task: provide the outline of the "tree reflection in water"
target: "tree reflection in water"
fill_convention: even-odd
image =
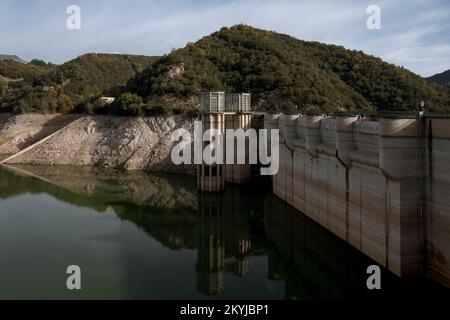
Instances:
[[[265,279],[284,284],[284,299],[349,299],[394,297],[399,294],[413,295],[428,287],[428,283],[412,286],[417,290],[408,290],[410,282],[401,281],[387,271],[383,270],[383,290],[376,292],[366,290],[366,268],[374,262],[271,194],[270,188],[258,185],[252,185],[244,187],[228,186],[226,191],[221,193],[197,193],[194,177],[186,176],[110,170],[88,167],[57,166],[53,167],[33,166],[16,166],[0,169],[0,199],[5,199],[27,193],[36,194],[45,193],[63,202],[101,212],[113,213],[122,220],[131,222],[171,251],[187,249],[196,250],[196,289],[207,297],[222,297],[227,288],[227,274],[244,280],[252,274],[255,265],[253,259],[264,257],[266,261]],[[424,290],[421,294],[428,294],[430,290]]]

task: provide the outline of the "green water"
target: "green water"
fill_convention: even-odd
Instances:
[[[195,178],[187,176],[124,172],[94,168],[61,166],[50,167],[17,166],[13,168],[0,167],[0,298],[112,299],[329,299],[385,298],[413,294],[440,294],[440,288],[420,283],[401,281],[386,271],[382,270],[382,291],[369,291],[366,286],[366,268],[373,262],[273,196],[268,188],[259,186],[237,187],[228,186],[227,191],[220,194],[203,194],[196,191]],[[66,267],[77,264],[81,269],[81,290],[69,291],[66,286]]]

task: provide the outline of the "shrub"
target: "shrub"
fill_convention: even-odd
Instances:
[[[142,98],[135,94],[127,92],[126,93],[122,93],[110,107],[110,113],[122,116],[139,116],[143,115],[142,102]]]
[[[73,109],[74,105],[72,101],[69,96],[68,96],[64,94],[58,97],[57,104],[57,112],[62,113],[70,112]]]
[[[144,114],[143,110],[140,104],[132,104],[128,106],[124,115],[129,116],[143,116]]]
[[[157,105],[151,106],[147,105],[145,108],[145,115],[148,116],[167,116],[172,114],[172,110],[170,107],[162,105]]]
[[[196,108],[187,108],[189,109],[185,109],[183,113],[183,116],[187,118],[197,118],[199,113],[198,109]]]

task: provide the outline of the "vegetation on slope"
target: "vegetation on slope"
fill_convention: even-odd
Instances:
[[[14,80],[15,79],[23,79],[26,81],[31,82],[38,77],[56,68],[56,65],[46,63],[42,61],[38,60],[33,60],[29,63],[23,63],[12,60],[0,60],[0,76]]]
[[[337,46],[301,41],[289,36],[256,29],[248,26],[241,25],[224,29],[159,59],[141,74],[129,82],[128,90],[150,100],[156,97],[167,96],[183,100],[195,95],[201,90],[249,91],[253,93],[254,107],[292,109],[294,104],[303,109],[330,111],[359,110],[411,110],[416,108],[423,98],[432,109],[440,111],[447,110],[450,104],[450,93],[440,86],[429,82],[407,70],[384,62],[380,59],[367,55],[360,51],[353,51]],[[183,72],[177,76],[173,76],[172,68],[182,68]]]
[[[447,70],[443,72],[427,78],[429,80],[437,83],[448,87],[450,90],[450,70]]]
[[[230,28],[225,28],[160,58],[125,55],[87,54],[59,66],[41,65],[37,62],[26,65],[26,72],[17,66],[15,76],[24,76],[24,81],[6,84],[0,80],[0,111],[17,112],[39,111],[44,112],[70,112],[109,113],[121,115],[143,115],[180,113],[187,109],[191,114],[198,103],[197,96],[199,91],[210,90],[222,90],[230,92],[252,92],[254,109],[275,109],[291,111],[381,111],[390,110],[395,111],[418,110],[420,101],[425,100],[428,109],[434,111],[450,111],[450,90],[440,85],[427,80],[403,68],[384,62],[380,59],[363,53],[338,46],[302,41],[289,36],[240,25]],[[111,95],[118,98],[114,104],[108,107],[101,106],[98,98],[103,95]],[[13,75],[14,68],[8,74]]]
[[[86,54],[59,66],[45,65],[37,61],[24,65],[14,65],[11,71],[5,72],[8,77],[23,77],[23,81],[7,84],[0,82],[0,111],[6,112],[21,113],[33,111],[42,112],[60,112],[83,111],[89,110],[89,103],[103,95],[119,95],[118,88],[123,85],[131,78],[149,66],[156,59],[152,57],[127,55],[103,54]],[[12,65],[13,61],[8,61],[8,65]]]
[[[360,94],[378,110],[383,111],[403,111],[418,110],[421,100],[425,101],[429,110],[438,111],[450,111],[450,92],[441,86],[430,82],[406,69],[384,62],[379,58],[367,55],[360,51],[351,51],[339,46],[327,45],[314,42],[306,42],[305,45],[312,59],[315,58],[316,63],[323,69],[337,74],[347,85],[351,87]]]
[[[99,54],[91,53],[83,55],[60,66],[52,72],[48,73],[37,79],[35,84],[39,85],[56,86],[63,86],[65,93],[73,95],[74,94],[82,95],[87,97],[103,93],[107,94],[116,87],[123,85],[131,78],[142,71],[152,63],[155,59],[154,57],[110,54]]]

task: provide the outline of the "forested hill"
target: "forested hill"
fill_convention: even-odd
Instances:
[[[428,78],[427,79],[446,86],[450,89],[450,70],[447,70],[443,72],[435,75]]]
[[[46,63],[42,61],[38,60],[34,60],[29,63],[24,63],[13,60],[0,60],[0,76],[10,79],[23,79],[28,82],[31,82],[38,77],[55,69],[56,65]]]
[[[148,115],[187,112],[195,112],[198,92],[206,90],[222,90],[230,92],[252,92],[254,109],[277,109],[287,111],[385,111],[417,110],[421,100],[425,101],[428,110],[450,112],[450,89],[423,78],[409,71],[358,51],[347,50],[343,47],[299,40],[292,37],[243,25],[229,28],[225,28],[162,57],[155,57],[113,54],[86,54],[61,65],[56,65],[37,60],[26,63],[11,61],[0,61],[0,112],[67,112],[112,113],[122,115]],[[105,107],[99,98],[106,95],[118,97],[113,105]]]
[[[150,100],[160,97],[167,97],[187,101],[201,90],[221,90],[253,93],[254,106],[258,108],[273,108],[292,109],[295,104],[302,110],[308,109],[328,111],[363,110],[411,110],[416,108],[423,99],[429,108],[438,111],[450,110],[450,92],[440,85],[432,83],[409,71],[358,51],[351,51],[339,46],[321,44],[316,42],[305,42],[292,37],[243,25],[230,28],[225,28],[183,48],[172,52],[158,60],[142,73],[133,78],[128,84],[127,90],[136,93],[145,99]]]
[[[87,103],[103,95],[119,95],[120,87],[126,84],[129,79],[141,72],[155,61],[156,57],[131,55],[109,54],[101,54],[89,53],[60,65],[48,64],[42,61],[34,60],[27,64],[22,64],[12,61],[0,61],[0,74],[4,81],[0,78],[0,112],[9,112],[20,113],[33,111],[38,112],[82,112]],[[23,81],[7,82],[12,79],[23,78]],[[82,109],[75,109],[80,105]]]
[[[148,56],[125,55],[113,54],[101,54],[89,53],[58,66],[55,70],[36,79],[35,84],[39,85],[56,86],[58,85],[63,86],[66,94],[77,94],[87,96],[102,94],[114,87],[124,85],[128,80],[148,67],[156,58]]]

